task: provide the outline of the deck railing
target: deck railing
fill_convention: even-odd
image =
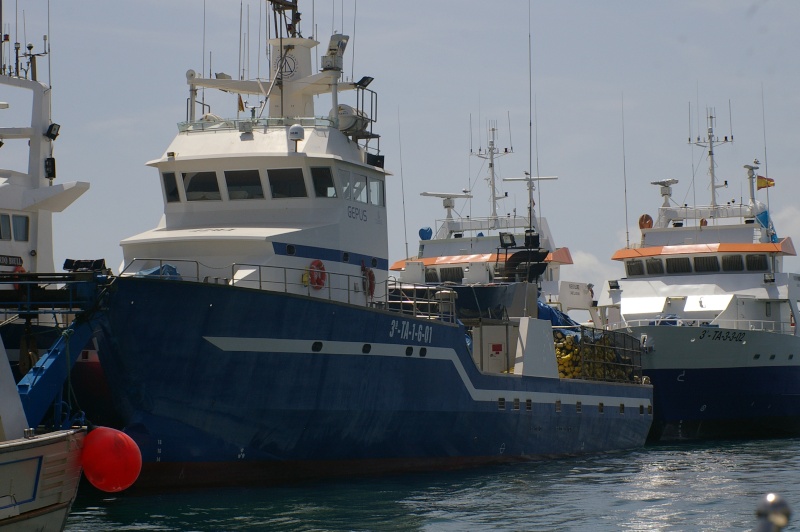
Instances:
[[[722,329],[729,329],[743,331],[765,331],[793,335],[795,331],[795,325],[789,322],[782,322],[766,320],[720,319],[710,321],[668,317],[634,320],[626,320],[621,322],[609,323],[607,328],[612,331],[629,327],[646,326],[654,325]]]
[[[324,272],[325,279],[323,283],[314,284],[311,279],[312,272],[307,268],[298,268],[240,263],[234,263],[225,268],[211,269],[194,260],[135,258],[119,276],[149,276],[163,279],[226,285],[235,287],[300,295],[394,311],[413,316],[455,323],[455,293],[443,286],[414,285],[403,283],[392,277],[380,282],[374,282],[370,295],[370,279],[365,275]]]
[[[269,118],[243,118],[239,119],[219,118],[205,119],[190,121],[179,122],[178,125],[179,132],[212,131],[227,130],[248,131],[279,127],[284,127],[297,124],[307,127],[332,127],[332,122],[330,118],[326,117],[277,118],[271,117]]]

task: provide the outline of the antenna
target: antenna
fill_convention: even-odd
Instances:
[[[702,139],[698,136],[696,141],[692,142],[690,137],[690,143],[708,149],[709,168],[711,195],[711,203],[712,217],[717,209],[716,189],[729,186],[726,180],[721,185],[716,183],[714,155],[714,147],[733,142],[733,138],[724,137],[724,141],[715,136],[713,131],[715,118],[713,109],[707,109],[707,118],[708,122],[707,137]]]
[[[402,138],[400,126],[400,118],[399,105],[398,108],[398,137],[399,147],[400,169],[401,193],[403,212],[403,224],[405,248],[405,257],[409,258],[408,243],[405,201],[404,186],[404,179],[402,157]]]
[[[533,199],[533,191],[535,188],[535,181],[554,180],[558,179],[558,176],[532,176],[529,172],[525,171],[525,177],[519,177],[503,178],[503,181],[514,182],[519,182],[523,181],[527,183],[528,193],[529,228],[534,228],[539,229],[539,224],[536,226],[533,225],[535,203]]]
[[[511,133],[510,118],[510,111],[507,111],[507,117],[509,133],[509,143],[510,151],[513,152],[513,142]]]
[[[630,248],[629,231],[628,204],[627,199],[627,187],[626,164],[625,141],[624,112],[624,91],[621,96],[621,108],[622,130],[622,144],[623,166],[624,197],[625,217],[626,239],[626,248]]]
[[[761,87],[762,111],[762,125],[764,148],[764,167],[765,177],[769,177],[768,170],[767,150],[766,131],[765,111],[764,94],[763,81]],[[769,188],[767,188],[767,193],[768,205],[769,207]]]
[[[490,133],[489,145],[485,153],[478,152],[476,156],[483,159],[488,159],[489,163],[489,172],[490,202],[490,220],[496,224],[497,220],[497,200],[503,197],[496,194],[496,186],[495,167],[494,162],[496,158],[510,153],[507,148],[503,153],[495,146],[496,123],[490,120],[489,135]],[[489,228],[494,230],[494,227]]]

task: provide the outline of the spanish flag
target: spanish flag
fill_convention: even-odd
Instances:
[[[243,112],[245,110],[244,105],[244,103],[240,94],[238,96],[238,110],[239,112]],[[760,185],[760,180],[759,183]]]
[[[762,176],[757,176],[757,189],[759,190],[765,188],[773,187],[775,183],[774,184],[774,179]]]

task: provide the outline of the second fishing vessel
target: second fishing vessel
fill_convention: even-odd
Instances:
[[[699,143],[708,150],[711,204],[703,206],[678,205],[671,199],[675,178],[656,182],[664,201],[655,220],[647,214],[640,216],[641,244],[617,251],[612,258],[624,263],[626,276],[610,282],[598,300],[605,325],[612,330],[628,330],[641,339],[646,351],[643,360],[644,374],[650,377],[655,389],[655,415],[651,440],[666,440],[800,436],[800,339],[796,325],[800,295],[800,275],[783,271],[783,258],[797,254],[790,237],[778,237],[766,205],[756,199],[757,190],[774,186],[774,180],[758,175],[759,161],[745,165],[749,198],[747,203],[718,203],[715,171],[714,146],[728,140],[714,137],[713,117],[709,116],[708,136]]]

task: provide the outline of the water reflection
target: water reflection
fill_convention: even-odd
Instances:
[[[756,442],[729,442],[716,444],[660,446],[639,451],[456,472],[331,482],[278,488],[210,490],[137,497],[110,497],[82,491],[69,519],[67,530],[357,530],[445,530],[573,530],[577,531],[620,530],[752,530],[755,507],[763,494],[776,490],[795,508],[800,508],[800,489],[794,484],[800,470],[800,439]]]

